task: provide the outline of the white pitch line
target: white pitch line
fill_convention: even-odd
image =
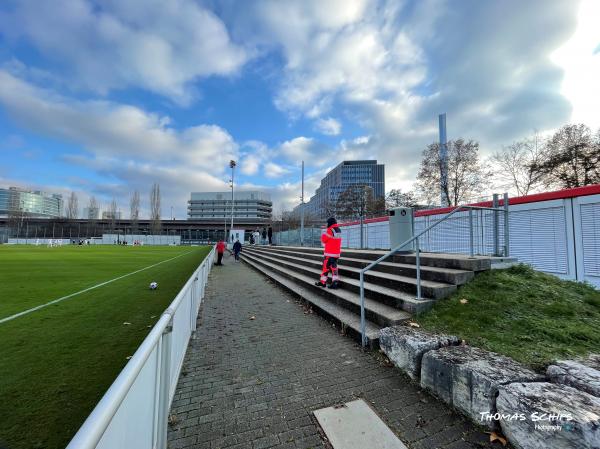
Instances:
[[[192,251],[186,252],[171,258],[137,270],[101,283],[95,285],[79,291],[62,297],[49,302],[26,310],[10,316],[0,319],[0,324],[4,323],[38,310],[57,303],[75,296],[100,287],[129,276],[154,267],[170,261],[192,252]]]

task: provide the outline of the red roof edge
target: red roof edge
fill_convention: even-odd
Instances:
[[[586,186],[555,191],[539,193],[518,197],[513,197],[509,198],[509,205],[514,205],[571,198],[596,194],[600,194],[600,184],[596,184]],[[415,216],[426,216],[450,213],[456,207],[445,207],[432,209],[415,211]],[[388,216],[366,219],[365,218],[364,223],[380,222],[389,220]],[[492,201],[486,201],[482,202],[474,203],[468,205],[483,207],[492,207]],[[351,221],[353,222],[341,223],[340,226],[347,226],[359,224],[359,221]],[[503,206],[504,202],[501,197],[498,205]]]

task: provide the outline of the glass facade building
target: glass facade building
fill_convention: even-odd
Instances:
[[[31,217],[50,218],[61,217],[63,206],[62,194],[50,194],[39,191],[30,191],[14,187],[0,188],[0,216],[7,217],[14,215],[23,214]]]
[[[343,161],[326,175],[322,180],[314,195],[310,199],[304,206],[305,213],[316,218],[326,218],[327,210],[331,205],[335,205],[340,194],[350,187],[360,185],[368,186],[372,189],[374,198],[381,198],[385,196],[385,168],[384,164],[378,164],[376,160],[358,160],[354,161]],[[299,206],[294,209],[294,213],[300,213]]]
[[[192,192],[188,205],[188,220],[214,220],[219,223],[226,219],[230,219],[232,210],[231,197],[231,192]],[[272,212],[272,203],[269,194],[257,191],[249,191],[243,192],[241,191],[234,194],[234,219],[252,220],[258,223],[263,222],[267,223],[271,220]]]

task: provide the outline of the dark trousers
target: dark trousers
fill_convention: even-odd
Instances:
[[[223,254],[222,252],[218,252],[217,255],[217,261],[216,265],[222,265]]]
[[[234,252],[234,256],[236,261],[239,261],[239,258],[240,252]]]

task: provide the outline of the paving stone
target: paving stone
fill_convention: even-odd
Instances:
[[[516,383],[500,387],[496,403],[498,413],[507,416],[499,421],[504,434],[517,449],[546,449],[550,440],[552,449],[596,449],[600,447],[600,399],[589,394],[568,386],[544,382]],[[522,415],[523,419],[510,419],[510,415]]]
[[[570,386],[600,398],[600,355],[593,355],[584,360],[558,361],[549,366],[546,373],[549,379],[553,382]]]
[[[392,362],[414,380],[419,380],[421,371],[421,360],[425,352],[446,346],[457,345],[460,341],[458,337],[449,335],[439,334],[433,334],[423,330],[404,325],[400,325],[385,328],[380,331],[380,336],[379,343],[381,348]]]
[[[169,447],[215,448],[228,443],[226,449],[273,443],[273,448],[319,449],[326,448],[311,415],[314,409],[350,401],[360,397],[376,402],[369,404],[401,439],[410,434],[415,440],[441,433],[437,444],[444,448],[460,438],[456,430],[444,431],[465,420],[440,401],[425,393],[391,368],[381,365],[373,353],[363,352],[354,340],[343,336],[326,321],[313,314],[305,314],[300,304],[261,275],[244,264],[229,264],[212,270],[195,338],[190,343],[183,366],[186,376],[180,377],[176,392],[179,399],[190,399],[190,403],[171,410],[180,422],[186,422],[184,439],[176,428],[168,433]],[[414,433],[415,413],[421,413],[428,417]],[[485,434],[469,423],[471,432],[478,434],[485,440]],[[433,422],[437,416],[447,416],[442,424]],[[403,426],[398,423],[405,417],[410,417]]]
[[[457,408],[476,422],[493,429],[497,427],[497,423],[493,420],[482,419],[485,413],[492,414],[495,410],[495,399],[499,386],[514,382],[543,381],[543,377],[524,367],[510,358],[474,347],[463,345],[461,346],[450,346],[428,352],[423,356],[421,374],[421,386],[431,391],[445,402]]]

